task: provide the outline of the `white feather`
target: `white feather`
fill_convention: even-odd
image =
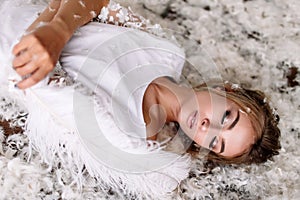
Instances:
[[[44,87],[36,87],[33,89],[27,90],[24,96],[29,115],[26,124],[26,134],[30,141],[30,146],[39,152],[46,163],[50,165],[54,162],[56,156],[58,156],[63,164],[72,171],[73,179],[81,189],[85,175],[80,171],[85,167],[89,174],[97,179],[99,183],[104,182],[103,189],[108,185],[114,188],[120,188],[126,193],[138,194],[140,193],[157,196],[166,194],[174,190],[182,180],[186,178],[188,174],[190,165],[190,157],[187,155],[180,156],[175,162],[164,168],[157,171],[141,174],[125,173],[112,169],[97,161],[81,143],[79,136],[76,132],[76,128],[73,117],[73,98],[74,86],[67,86],[63,88],[58,88],[48,86]],[[107,125],[111,130],[109,134],[114,136],[113,139],[119,141],[128,141],[127,147],[138,152],[144,152],[148,150],[146,144],[142,142],[131,141],[123,135],[118,133],[117,129],[109,116],[109,111],[103,111],[96,116],[101,119],[102,123]],[[161,159],[173,157],[175,159],[179,156],[176,154],[159,150],[156,155]],[[87,98],[92,98],[88,95]]]

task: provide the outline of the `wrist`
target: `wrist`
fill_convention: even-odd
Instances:
[[[70,39],[73,34],[75,30],[75,28],[69,26],[63,18],[59,17],[55,17],[49,24],[53,27],[63,40],[65,43]]]

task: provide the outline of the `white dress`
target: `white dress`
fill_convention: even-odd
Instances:
[[[61,55],[60,62],[63,68],[78,83],[69,86],[59,87],[47,84],[48,78],[24,92],[13,88],[14,83],[12,80],[21,78],[11,69],[11,49],[21,36],[25,30],[36,17],[36,13],[43,10],[44,5],[31,5],[14,1],[5,1],[2,5],[0,11],[1,18],[0,25],[1,29],[0,40],[0,67],[2,72],[0,77],[1,91],[7,91],[9,95],[17,99],[23,104],[29,113],[25,132],[30,140],[31,147],[38,150],[45,162],[50,165],[56,155],[73,170],[78,184],[80,185],[83,178],[79,171],[85,167],[90,175],[96,178],[101,182],[112,187],[121,188],[126,192],[154,195],[162,195],[174,190],[180,182],[189,174],[190,158],[187,154],[181,155],[165,151],[160,148],[149,147],[149,143],[146,139],[146,130],[142,112],[143,95],[147,87],[154,79],[164,76],[168,76],[178,80],[180,76],[184,61],[184,52],[173,43],[144,32],[127,28],[93,22],[79,28],[65,47]]]

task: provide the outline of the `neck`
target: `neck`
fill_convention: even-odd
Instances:
[[[178,121],[182,102],[183,102],[182,97],[193,94],[192,90],[185,87],[182,87],[175,83],[164,77],[162,77],[154,80],[151,84],[152,89],[149,90],[148,94],[145,93],[143,109],[144,111],[144,120],[145,118],[145,114],[149,116],[149,112],[152,106],[159,105],[160,110],[164,112],[158,112],[161,113],[157,115],[157,118],[163,118],[164,122]]]

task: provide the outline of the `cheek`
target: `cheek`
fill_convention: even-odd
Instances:
[[[203,136],[200,136],[202,135],[198,133],[200,132],[195,132],[195,130],[191,130],[184,125],[180,124],[180,127],[184,134],[189,138],[195,142],[199,145],[201,145],[201,144],[203,140]]]
[[[206,138],[206,135],[200,132],[198,132],[192,136],[191,139],[200,146],[206,148],[208,148],[209,144],[208,146],[208,140],[209,140],[207,136]]]
[[[230,156],[234,156],[239,155],[245,151],[252,145],[254,141],[253,132],[249,130],[246,128],[242,128],[238,130],[237,130],[234,132],[226,134],[224,138],[226,142],[226,151],[229,157]]]

